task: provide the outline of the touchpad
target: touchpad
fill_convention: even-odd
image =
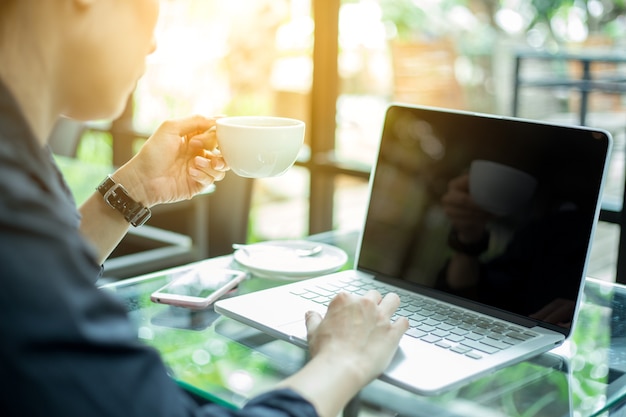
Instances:
[[[280,326],[279,330],[288,336],[290,342],[302,347],[307,347],[307,332],[306,325],[304,320],[300,320],[286,325]]]

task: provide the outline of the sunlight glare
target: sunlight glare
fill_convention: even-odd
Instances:
[[[252,389],[254,385],[254,381],[251,375],[247,371],[239,370],[232,373],[228,376],[228,384],[231,389],[236,392],[244,393],[248,392]]]
[[[523,31],[525,27],[524,20],[520,13],[511,9],[503,8],[496,12],[495,20],[499,27],[509,34],[514,35],[519,34]]]

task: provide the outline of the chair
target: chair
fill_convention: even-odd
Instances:
[[[76,157],[78,146],[82,137],[86,130],[86,127],[84,123],[70,119],[64,118],[59,118],[52,131],[48,142],[52,150],[55,154],[70,157]]]
[[[207,257],[214,257],[232,253],[232,243],[243,243],[247,242],[250,210],[254,183],[254,179],[240,177],[230,171],[223,180],[217,183],[215,190],[209,200],[208,250]]]
[[[147,225],[177,232],[189,236],[195,237],[198,249],[197,258],[202,259],[232,253],[232,244],[246,241],[248,232],[249,216],[254,181],[250,178],[242,178],[229,171],[223,180],[215,183],[213,190],[204,195],[197,195],[192,200],[153,207],[153,215]],[[205,230],[200,235],[197,229],[198,225]],[[195,203],[195,210],[190,210],[190,206]],[[204,243],[200,244],[201,239],[207,239]],[[201,205],[199,200],[204,200]]]

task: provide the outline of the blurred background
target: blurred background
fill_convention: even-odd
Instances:
[[[596,256],[605,267],[591,272],[599,278],[614,279],[619,246],[624,177],[623,136],[626,123],[623,94],[626,77],[626,0],[399,0],[163,0],[157,32],[158,47],[123,116],[119,120],[94,122],[82,134],[75,156],[86,163],[120,165],[134,153],[149,134],[165,119],[193,114],[214,115],[274,115],[300,118],[307,123],[306,144],[295,167],[280,177],[253,181],[247,237],[248,242],[280,238],[296,238],[333,229],[360,229],[365,215],[369,172],[374,161],[386,107],[394,101],[540,119],[606,128],[616,136],[606,201],[616,215],[601,225],[605,246],[598,243]]]

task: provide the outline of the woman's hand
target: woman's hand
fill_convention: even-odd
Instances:
[[[132,197],[149,207],[162,203],[168,203],[189,199],[204,190],[216,181],[222,180],[229,169],[218,149],[215,131],[215,118],[208,118],[201,116],[193,116],[164,122],[146,142],[134,157],[113,174],[113,178],[127,189]]]
[[[215,118],[206,118],[201,115],[164,122],[148,140],[134,157],[112,174],[113,179],[124,187],[132,198],[147,207],[151,207],[157,204],[189,199],[205,189],[216,181],[223,179],[228,168],[217,147],[215,131]],[[129,224],[121,215],[106,204],[99,192],[95,192],[80,208],[82,216],[80,230],[87,240],[91,242],[97,252],[98,262],[102,263],[115,248],[128,230]]]
[[[401,336],[408,328],[408,321],[403,317],[392,323],[391,318],[401,302],[397,295],[391,293],[383,297],[376,291],[371,291],[363,296],[340,292],[331,302],[324,318],[314,311],[307,314],[307,324],[309,348],[312,356],[332,360],[339,357],[357,379],[354,383],[365,385],[383,372],[389,364],[397,348]]]
[[[387,294],[384,298],[376,291],[371,291],[363,296],[345,293],[338,294],[331,302],[324,318],[314,312],[307,313],[306,324],[308,332],[308,343],[312,358],[300,371],[281,382],[279,386],[290,388],[297,391],[312,403],[321,417],[336,417],[346,404],[362,388],[386,369],[396,351],[401,337],[408,328],[408,321],[404,316],[391,323],[391,318],[401,302],[396,294]]]

